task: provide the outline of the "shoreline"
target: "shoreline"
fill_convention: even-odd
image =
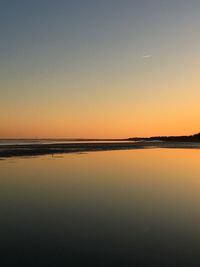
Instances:
[[[7,145],[0,145],[0,158],[20,157],[27,156],[35,156],[55,154],[74,153],[97,151],[127,150],[138,149],[166,148],[195,149],[200,149],[200,142],[187,142],[153,141],[139,141],[137,142],[117,142],[107,143],[103,142],[97,143],[67,143],[37,144],[39,143],[33,144],[29,144]]]

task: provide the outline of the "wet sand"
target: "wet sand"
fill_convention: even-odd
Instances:
[[[95,151],[123,150],[139,149],[166,148],[192,149],[200,149],[200,142],[182,142],[148,141],[139,141],[137,142],[117,142],[107,143],[103,142],[93,143],[68,143],[42,144],[4,145],[0,146],[0,158],[15,157],[32,156],[53,154],[70,153],[75,153]]]

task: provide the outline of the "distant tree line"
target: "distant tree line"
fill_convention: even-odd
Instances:
[[[200,140],[200,133],[196,134],[188,136],[161,136],[147,137],[149,138],[143,137],[145,138],[138,137],[128,138],[129,141],[143,141],[141,140],[148,141],[156,141],[154,140],[161,141],[169,141],[186,142],[199,142]]]

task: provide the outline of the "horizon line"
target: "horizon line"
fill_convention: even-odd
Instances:
[[[132,138],[144,138],[161,137],[176,137],[189,136],[193,136],[200,133],[199,131],[198,133],[187,135],[160,135],[146,136],[136,136],[121,138],[91,138],[73,137],[63,137],[59,138],[49,137],[45,138],[45,137],[40,138],[38,137],[30,138],[26,137],[24,138],[21,137],[17,138],[7,138],[0,137],[0,140],[74,140],[72,141],[81,140],[79,141],[84,140],[88,141],[93,140],[126,140]]]

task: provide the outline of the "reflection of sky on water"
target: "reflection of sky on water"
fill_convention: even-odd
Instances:
[[[9,252],[15,256],[8,258],[12,264],[18,259],[29,261],[35,254],[38,261],[58,264],[59,261],[71,264],[73,262],[79,266],[84,262],[98,266],[108,266],[113,263],[151,264],[174,264],[183,261],[198,262],[198,250],[200,243],[200,213],[199,209],[200,175],[199,163],[200,155],[198,150],[152,149],[148,150],[118,151],[112,152],[96,152],[85,154],[72,154],[65,155],[60,158],[44,157],[17,159],[13,160],[9,159],[0,162],[1,177],[0,182],[1,238],[3,242],[3,249]],[[22,259],[22,255],[27,255]]]
[[[8,140],[0,139],[0,146],[3,145],[20,145],[37,144],[60,144],[83,143],[114,143],[119,142],[121,143],[126,142],[124,143],[134,142],[134,141],[112,140],[94,140],[90,141],[86,140],[67,140],[57,139],[47,140],[49,139],[42,140],[38,139],[31,140],[27,139],[23,140],[24,139],[14,140]]]

